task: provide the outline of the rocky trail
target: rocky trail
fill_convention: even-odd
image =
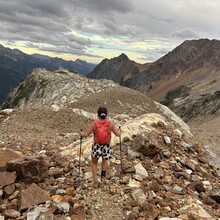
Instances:
[[[159,120],[151,123],[150,127],[156,129],[146,132],[137,132],[131,140],[124,129],[122,147],[123,174],[120,173],[121,157],[118,142],[113,147],[114,156],[110,163],[106,184],[101,184],[99,188],[93,188],[90,164],[90,157],[86,154],[82,154],[81,161],[81,179],[78,175],[79,167],[79,158],[68,155],[63,156],[63,147],[59,143],[66,143],[70,140],[63,134],[54,142],[46,142],[42,137],[37,144],[32,143],[31,148],[28,139],[16,146],[12,141],[1,143],[0,157],[1,161],[0,184],[0,208],[1,214],[0,219],[19,219],[38,220],[42,219],[69,220],[97,220],[101,219],[110,220],[120,220],[125,219],[129,220],[168,219],[199,219],[216,220],[220,218],[219,205],[220,193],[220,181],[215,168],[209,164],[203,156],[204,152],[203,146],[189,139],[171,125]],[[141,128],[146,130],[146,118],[137,119]],[[78,137],[75,133],[76,144],[79,148]],[[83,139],[83,146],[87,144],[87,139]]]

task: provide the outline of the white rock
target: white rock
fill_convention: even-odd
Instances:
[[[140,182],[133,179],[129,179],[129,181],[128,186],[133,187],[137,187],[138,189],[141,185],[141,183]]]
[[[166,136],[164,136],[164,140],[167,145],[170,145],[171,144],[171,140],[170,137]]]
[[[197,215],[202,218],[206,218],[208,220],[214,220],[214,218],[205,211],[200,205],[195,202],[197,201],[191,203],[191,204],[184,206],[180,208],[180,211],[186,211],[187,213],[191,213]]]
[[[60,211],[62,211],[64,213],[68,213],[70,208],[70,204],[66,202],[62,202],[57,204],[56,205]]]
[[[61,109],[60,108],[58,105],[54,104],[51,106],[54,111],[57,112]]]
[[[192,170],[190,169],[187,169],[185,170],[186,172],[187,173],[191,175],[192,174]]]
[[[132,192],[132,196],[134,199],[135,200],[141,203],[142,205],[146,200],[146,196],[143,190],[141,189],[136,189]]]
[[[4,109],[0,111],[0,113],[2,113],[9,116],[9,115],[13,113],[14,110],[12,109]]]
[[[140,175],[144,177],[148,177],[148,173],[146,169],[143,167],[141,163],[139,163],[134,166],[136,172],[134,172],[138,175]]]
[[[84,174],[84,178],[87,179],[91,179],[92,177],[92,172],[90,171],[91,172],[87,172]]]

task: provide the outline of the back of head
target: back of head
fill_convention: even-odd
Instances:
[[[107,108],[103,107],[99,107],[98,112],[98,116],[99,118],[104,120],[107,116]]]

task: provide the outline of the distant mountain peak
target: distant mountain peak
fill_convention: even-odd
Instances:
[[[126,59],[124,58],[129,59],[127,55],[123,53],[121,53],[121,55],[117,58],[121,58]]]

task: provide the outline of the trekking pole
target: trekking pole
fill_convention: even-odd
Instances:
[[[120,153],[121,167],[121,174],[123,171],[122,158],[122,148],[121,137],[121,133],[119,137],[120,145]],[[119,130],[121,128],[119,125]]]
[[[82,141],[83,138],[80,134],[80,146],[79,159],[79,168],[78,175],[80,181],[80,177],[81,163],[81,155]],[[82,128],[81,131],[82,133]]]

